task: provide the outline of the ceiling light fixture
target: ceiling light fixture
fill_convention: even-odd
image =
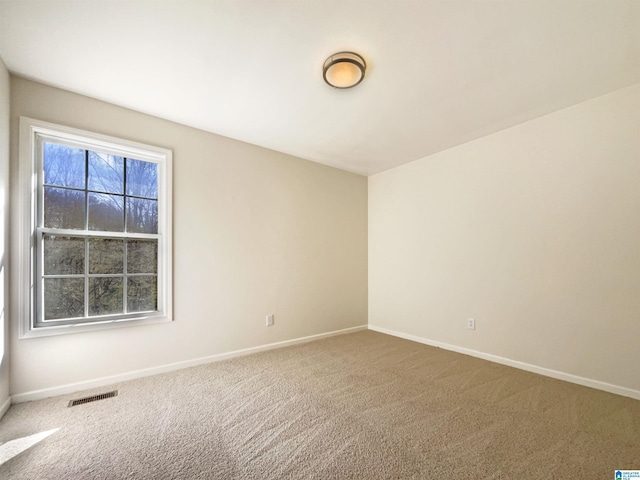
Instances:
[[[325,62],[323,68],[323,77],[325,82],[329,85],[335,88],[342,89],[352,88],[361,82],[364,78],[366,67],[366,62],[361,56],[353,52],[339,52],[330,56]]]

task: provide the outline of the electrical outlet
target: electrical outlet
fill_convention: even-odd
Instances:
[[[266,326],[273,326],[274,324],[274,315],[272,314],[268,314],[266,317]]]
[[[467,328],[471,330],[475,330],[476,327],[475,320],[474,318],[468,318],[467,321]]]

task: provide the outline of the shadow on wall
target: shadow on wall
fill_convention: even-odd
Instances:
[[[0,323],[0,371],[6,360],[5,357],[6,352],[5,349],[5,343],[7,339],[5,335],[7,329],[5,312],[6,308],[5,301],[5,278],[6,270],[4,266],[4,252],[0,252]]]

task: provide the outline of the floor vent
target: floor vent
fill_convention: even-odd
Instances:
[[[79,399],[72,400],[69,402],[68,407],[71,407],[87,403],[114,397],[118,395],[118,390],[113,391],[109,392],[92,396]]]

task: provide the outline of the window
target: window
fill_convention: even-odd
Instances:
[[[20,204],[21,263],[20,296],[21,338],[171,320],[171,151],[21,117],[20,174],[21,187]]]

